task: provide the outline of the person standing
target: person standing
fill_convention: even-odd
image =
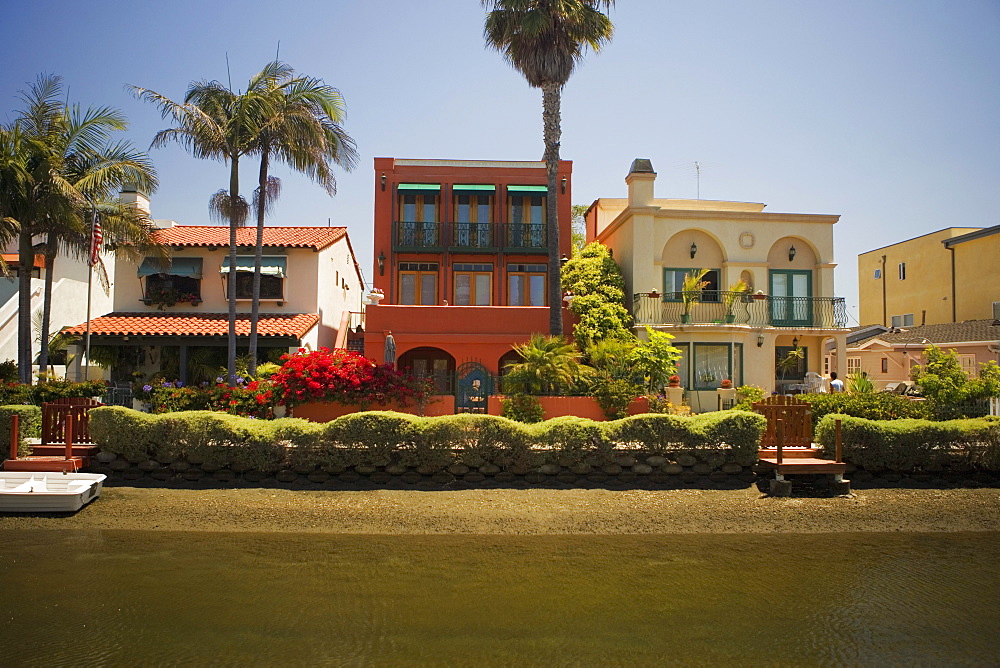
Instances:
[[[830,377],[830,389],[831,393],[840,393],[844,392],[845,388],[844,381],[840,380],[836,372],[831,372]]]

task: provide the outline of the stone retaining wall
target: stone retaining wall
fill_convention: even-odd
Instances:
[[[129,461],[102,451],[88,471],[107,474],[112,481],[200,482],[218,486],[265,485],[279,483],[288,485],[345,488],[388,488],[453,489],[474,487],[537,486],[574,487],[633,486],[645,488],[685,488],[720,489],[746,487],[757,481],[760,474],[766,475],[766,470],[758,467],[744,467],[731,462],[719,465],[706,460],[718,460],[718,456],[701,458],[691,453],[680,453],[672,457],[643,453],[622,454],[603,464],[545,464],[535,468],[504,470],[493,464],[472,467],[458,462],[443,470],[392,464],[385,466],[360,465],[347,467],[305,467],[275,471],[246,470],[235,467],[216,467],[183,459],[164,461]]]

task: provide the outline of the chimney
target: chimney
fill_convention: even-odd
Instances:
[[[126,188],[121,191],[120,198],[123,203],[131,205],[146,214],[147,217],[151,217],[150,204],[149,198],[144,194],[133,188]]]
[[[625,180],[628,185],[628,200],[629,206],[652,206],[654,198],[654,185],[656,174],[652,167],[651,160],[637,158],[632,163],[630,171]]]

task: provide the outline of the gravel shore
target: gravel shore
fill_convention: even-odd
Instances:
[[[293,532],[343,534],[564,534],[779,533],[1000,531],[1000,489],[960,489],[938,490],[888,489],[862,490],[847,498],[769,498],[753,488],[723,491],[689,490],[649,491],[506,489],[451,491],[303,491],[261,488],[204,490],[124,487],[105,487],[100,498],[73,515],[0,514],[0,529],[94,529],[243,532]]]

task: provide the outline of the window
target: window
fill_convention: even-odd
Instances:
[[[859,374],[861,371],[861,357],[847,357],[847,375],[850,376],[854,374]]]
[[[883,357],[882,359],[881,357],[881,373],[885,374],[888,373],[888,363],[889,361],[887,357]]]
[[[287,258],[283,256],[263,256],[261,262],[260,300],[283,300],[283,282],[286,275]],[[252,299],[252,293],[255,258],[251,256],[236,256],[235,282],[236,299]],[[230,274],[230,266],[229,257],[224,257],[221,271],[228,281]],[[228,296],[228,282],[224,287]]]
[[[891,317],[891,325],[893,328],[912,327],[914,324],[914,314],[906,314],[902,315],[896,315]]]
[[[904,261],[904,263],[898,263],[899,280],[906,280],[906,265]]]
[[[799,347],[798,350],[801,351],[801,356],[796,358],[788,354],[797,349],[791,346],[775,346],[775,364],[777,379],[784,381],[803,381],[808,367],[808,355],[806,347]]]
[[[493,196],[492,192],[482,192],[466,191],[471,188],[487,188],[483,186],[462,186],[456,185],[454,199],[455,222],[454,227],[454,245],[464,247],[489,247],[493,245],[491,231]]]
[[[812,276],[812,271],[772,270],[770,274],[770,308],[771,324],[777,326],[812,326],[812,302],[811,298]]]
[[[403,305],[437,305],[437,297],[438,263],[423,263],[401,262],[399,266],[399,303]]]
[[[877,279],[881,279],[882,271],[881,269],[875,269],[874,272],[874,279],[879,280]]]
[[[979,377],[979,367],[976,356],[975,354],[959,354],[958,357],[963,371],[971,378]]]
[[[682,350],[693,350],[693,359],[686,365],[682,359],[678,366],[678,374],[682,379],[682,383],[697,390],[717,390],[722,380],[730,379],[735,387],[742,384],[742,344],[708,343],[694,343],[687,346],[682,346]]]
[[[137,273],[140,278],[145,278],[143,300],[149,303],[154,303],[161,306],[171,306],[177,303],[198,304],[201,300],[202,258],[173,258],[166,266],[157,258],[147,257],[142,262]]]
[[[547,267],[543,264],[512,264],[507,266],[508,282],[508,293],[507,297],[508,305],[515,306],[547,306],[547,300]]]
[[[454,296],[455,304],[460,306],[479,305],[492,305],[492,286],[493,264],[454,264],[453,268],[454,284]]]
[[[683,290],[683,282],[686,274],[701,269],[687,268],[666,268],[664,272],[664,292],[666,301],[681,301],[681,294]],[[719,269],[710,269],[701,280],[707,284],[702,291],[701,302],[720,302],[719,287]]]
[[[507,245],[511,247],[534,248],[541,248],[546,246],[546,186],[512,186],[507,189],[509,193],[508,200],[509,205],[508,216],[509,223],[508,228]]]
[[[437,223],[439,211],[439,185],[407,184],[399,184],[398,209],[399,220],[396,240],[398,245],[422,247],[437,245]]]

